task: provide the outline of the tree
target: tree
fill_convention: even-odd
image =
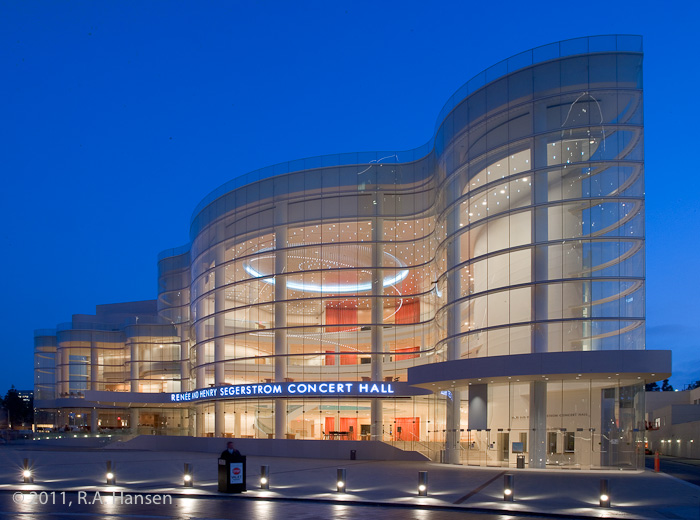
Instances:
[[[689,383],[688,385],[688,389],[690,390],[698,388],[700,388],[700,380],[698,380],[693,383]]]
[[[668,379],[664,379],[662,383],[661,391],[674,391],[673,386],[669,384],[669,380]]]
[[[651,392],[652,391],[660,391],[661,389],[656,381],[645,385],[645,391]]]
[[[33,422],[33,400],[26,402],[20,397],[17,389],[12,385],[2,400],[3,407],[7,410],[9,426],[11,428],[21,427],[27,425],[31,425]]]

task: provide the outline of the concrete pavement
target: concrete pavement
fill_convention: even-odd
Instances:
[[[660,470],[665,473],[674,477],[685,481],[696,486],[700,486],[700,460],[694,459],[661,455],[660,459]],[[654,467],[654,456],[646,456],[646,467],[650,469]]]
[[[247,462],[248,498],[304,500],[448,508],[479,511],[485,510],[543,514],[564,517],[593,517],[659,519],[677,518],[689,520],[700,520],[700,488],[667,475],[650,472],[543,470],[469,467],[437,464],[432,462],[301,459],[290,457],[249,456]],[[197,452],[169,452],[132,450],[43,448],[28,446],[18,448],[0,447],[0,491],[79,491],[164,493],[222,499],[228,496],[217,492],[217,454]],[[600,478],[609,479],[612,509],[598,508]],[[515,502],[503,502],[503,476],[506,472],[514,475]],[[35,484],[21,484],[22,458],[32,460]],[[335,493],[335,474],[338,467],[347,468],[347,493]],[[418,473],[421,469],[428,471],[428,497],[417,497]],[[259,489],[259,467],[264,464],[270,466],[270,491]],[[194,470],[194,488],[184,488],[182,479],[184,463],[192,463]],[[108,486],[104,481],[107,460],[113,461],[118,485]]]

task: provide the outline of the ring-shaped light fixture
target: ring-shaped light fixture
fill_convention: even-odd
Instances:
[[[372,290],[372,282],[367,282],[352,284],[325,284],[321,285],[287,280],[287,289],[298,290],[304,292],[336,294],[355,293],[366,292]],[[250,263],[250,261],[245,261],[242,266],[248,274],[254,278],[262,278],[262,281],[270,285],[276,284],[274,278],[255,269]],[[385,277],[383,281],[383,287],[391,287],[401,282],[409,275],[409,269],[401,269],[395,275]],[[394,261],[398,267],[406,267],[403,263],[393,255],[385,251],[384,256]],[[275,258],[271,255],[267,257],[259,257],[255,258],[256,261],[265,258]],[[266,248],[258,252],[274,251],[272,248]]]

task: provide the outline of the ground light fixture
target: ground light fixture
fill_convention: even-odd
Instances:
[[[427,496],[428,492],[428,471],[418,471],[418,496]]]
[[[23,458],[23,468],[22,472],[23,482],[26,483],[33,483],[33,476],[29,459],[25,458],[24,460]]]
[[[260,489],[269,489],[269,466],[267,465],[261,465],[260,474]]]
[[[336,486],[336,490],[338,493],[342,493],[346,492],[346,468],[338,468],[337,471]]]
[[[514,499],[514,478],[512,474],[505,474],[504,477],[503,500],[512,502]]]
[[[184,463],[183,483],[185,487],[193,487],[193,474],[192,465],[189,463]]]
[[[107,461],[106,464],[106,483],[109,485],[114,485],[116,484],[116,480],[113,467],[112,461]]]
[[[600,490],[599,503],[600,507],[604,507],[607,508],[611,507],[611,503],[609,489],[609,484],[608,479],[600,479]]]

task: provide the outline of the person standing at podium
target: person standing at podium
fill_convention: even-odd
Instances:
[[[240,461],[242,457],[241,453],[236,449],[234,448],[234,444],[231,440],[227,444],[227,449],[221,453],[220,458],[225,460],[228,462],[236,461]]]
[[[227,442],[227,448],[222,452],[218,461],[218,491],[226,493],[240,493],[246,491],[246,459],[234,446],[234,442]]]

